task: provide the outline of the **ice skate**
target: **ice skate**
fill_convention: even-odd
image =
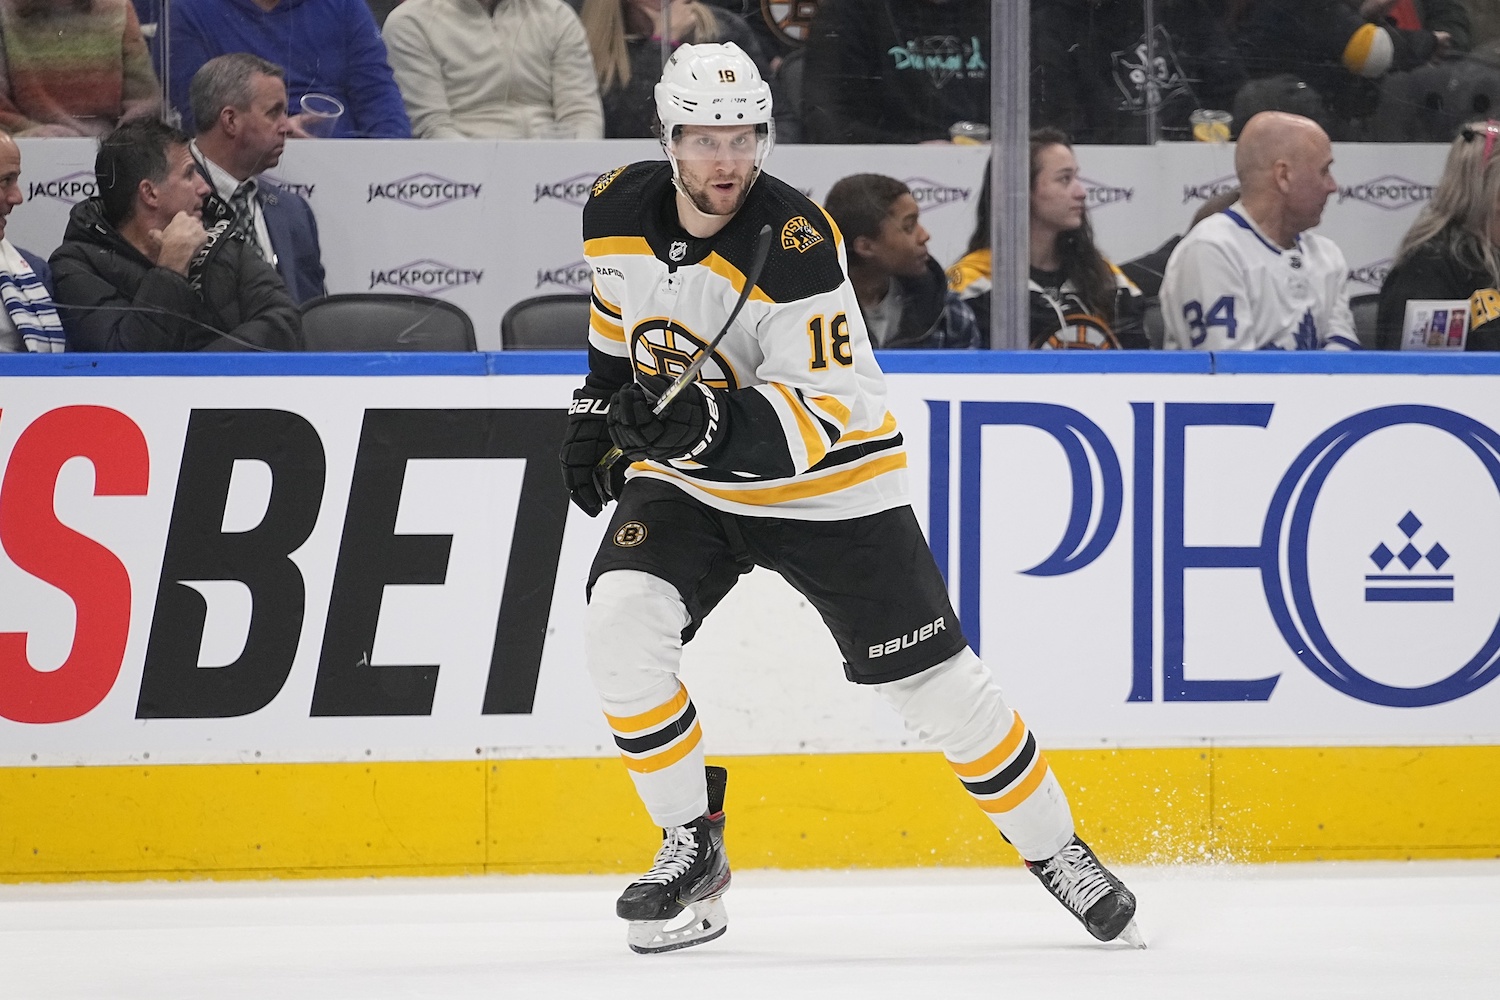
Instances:
[[[630,921],[626,942],[633,951],[643,954],[667,952],[701,944],[721,936],[727,929],[727,917],[721,897],[730,882],[731,874],[723,844],[724,813],[723,804],[727,773],[724,768],[707,766],[709,813],[684,826],[663,828],[663,842],[649,871],[626,888],[617,902],[617,916]],[[686,911],[686,920],[678,919]]]
[[[1136,902],[1134,895],[1100,863],[1087,845],[1075,835],[1068,845],[1051,858],[1044,861],[1026,862],[1028,868],[1059,901],[1080,920],[1092,936],[1101,941],[1121,940],[1138,948],[1146,948],[1146,943],[1134,921]]]

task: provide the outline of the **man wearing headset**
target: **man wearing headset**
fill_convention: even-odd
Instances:
[[[94,167],[99,194],[74,206],[62,242],[50,261],[70,351],[299,350],[302,346],[299,314],[276,271],[233,232],[230,218],[205,229],[201,215],[209,188],[190,153],[186,135],[154,119],[135,119],[119,126],[101,140]]]
[[[877,688],[920,735],[943,750],[961,780],[1050,891],[1102,941],[1120,936],[1132,922],[1135,899],[1076,836],[1066,797],[1029,732],[966,641],[907,498],[905,450],[847,271],[841,234],[818,205],[761,169],[774,141],[770,91],[750,59],[734,44],[682,45],[667,63],[655,95],[666,162],[641,162],[613,170],[596,180],[584,214],[584,254],[594,273],[587,382],[575,394],[561,463],[573,501],[591,517],[618,501],[590,573],[585,641],[587,664],[626,767],[664,839],[651,870],[624,890],[616,914],[630,922],[627,941],[639,953],[666,951],[711,941],[727,928],[721,897],[731,879],[723,844],[725,770],[704,765],[702,734],[691,699],[678,678],[682,645],[742,575],[758,564],[779,572],[818,610],[840,646],[848,679]],[[748,301],[699,373],[658,415],[654,402],[725,324],[748,282]],[[752,263],[761,229],[770,226],[771,252],[758,277]],[[607,470],[601,463],[614,445],[626,456]]]

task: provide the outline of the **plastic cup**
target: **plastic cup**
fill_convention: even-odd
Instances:
[[[1230,141],[1231,135],[1232,115],[1226,111],[1210,109],[1196,109],[1189,115],[1194,139],[1201,142],[1226,143]]]
[[[321,93],[307,93],[301,98],[299,115],[301,127],[312,137],[325,138],[332,135],[337,121],[344,113],[345,107],[341,101],[333,96]]]

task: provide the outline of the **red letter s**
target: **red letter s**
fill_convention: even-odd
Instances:
[[[95,473],[95,495],[145,495],[149,478],[149,452],[142,432],[128,416],[109,408],[79,405],[56,409],[42,415],[21,433],[13,449],[0,489],[0,544],[17,567],[65,592],[75,603],[76,623],[73,645],[63,666],[52,672],[37,671],[27,659],[27,632],[0,632],[0,716],[22,723],[50,723],[84,716],[105,698],[118,676],[129,631],[131,594],[128,572],[116,556],[105,547],[62,524],[55,515],[54,498],[59,470],[72,457],[91,460]]]

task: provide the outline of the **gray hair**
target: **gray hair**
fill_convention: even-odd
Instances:
[[[250,82],[252,77],[258,74],[285,79],[285,72],[280,66],[252,54],[240,52],[222,55],[209,60],[200,67],[191,80],[189,91],[190,105],[197,132],[206,131],[214,126],[224,108],[244,109],[248,106],[252,97]]]

